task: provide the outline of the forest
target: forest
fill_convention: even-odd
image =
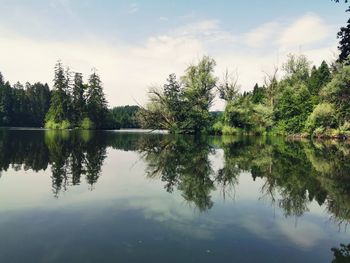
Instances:
[[[108,109],[101,79],[95,70],[89,77],[87,83],[83,83],[83,75],[80,73],[73,73],[69,69],[64,67],[59,60],[55,67],[53,86],[51,91],[47,83],[43,84],[39,82],[34,84],[27,83],[24,85],[18,82],[12,86],[3,76],[0,71],[0,126],[7,127],[45,127],[51,129],[68,129],[72,128],[87,129],[108,129],[131,128],[138,128],[139,126],[136,120],[136,114],[139,108],[138,106],[124,106]]]

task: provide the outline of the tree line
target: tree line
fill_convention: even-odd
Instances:
[[[39,82],[34,84],[26,83],[24,86],[18,82],[15,85],[11,86],[9,82],[5,80],[0,72],[0,126],[34,126],[39,127],[44,125],[46,113],[50,107],[51,93],[48,85]]]
[[[91,129],[105,129],[136,128],[140,127],[135,116],[140,108],[137,106],[121,106],[108,109],[102,82],[98,74],[95,69],[88,79],[87,83],[84,83],[82,74],[72,72],[59,61],[55,66],[55,70],[52,91],[46,83],[45,84],[38,82],[34,84],[27,83],[24,85],[18,82],[13,85],[6,81],[0,71],[0,126],[29,127],[44,127],[52,129],[66,129],[70,128]]]

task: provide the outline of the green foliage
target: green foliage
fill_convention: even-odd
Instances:
[[[306,130],[311,133],[317,128],[334,128],[336,125],[336,113],[333,105],[329,103],[320,103],[322,104],[318,104],[308,118],[306,122]]]
[[[277,77],[277,68],[272,76],[268,75],[264,86],[260,87],[257,83],[251,92],[245,92],[242,94],[237,94],[229,100],[226,100],[226,106],[222,128],[231,133],[228,127],[237,128],[245,133],[256,134],[263,134],[270,131],[277,134],[298,134],[304,136],[306,131],[311,134],[318,128],[318,132],[322,131],[333,136],[336,134],[345,134],[341,130],[336,127],[338,122],[343,123],[347,120],[344,114],[349,114],[349,104],[344,101],[348,101],[347,66],[345,66],[333,77],[326,62],[323,61],[319,67],[313,67],[310,75],[310,63],[306,57],[302,55],[297,56],[290,54],[286,63],[283,64],[283,69],[285,73],[280,81]],[[321,101],[326,100],[327,104]],[[215,130],[220,126],[216,125]]]
[[[137,118],[138,113],[140,109],[140,107],[136,106],[132,106],[126,105],[128,106],[113,107],[110,111],[112,118],[115,123],[115,125],[119,127],[120,128],[140,128],[140,125]]]
[[[301,55],[297,56],[293,54],[289,54],[288,56],[288,60],[283,64],[282,68],[285,72],[285,80],[290,84],[294,84],[297,82],[305,82],[308,80],[309,76],[310,67],[310,63],[306,57],[307,56]]]
[[[18,82],[11,87],[10,83],[5,81],[0,72],[0,126],[22,126],[43,127],[45,115],[49,107],[51,94],[47,84],[36,83],[32,85],[28,82],[24,86]]]
[[[254,104],[265,103],[267,98],[267,91],[265,87],[259,87],[258,84],[255,84],[255,85],[252,92],[252,97],[251,99]]]
[[[184,75],[181,79],[184,86],[184,95],[186,115],[184,128],[193,133],[205,132],[211,125],[212,119],[209,110],[212,104],[214,97],[213,89],[216,87],[217,78],[213,75],[216,62],[209,57],[206,56],[201,59],[197,65],[192,65],[188,67]]]
[[[229,126],[234,127],[248,131],[248,132],[252,130],[254,123],[253,125],[252,119],[253,109],[253,105],[250,100],[249,97],[243,97],[239,99],[228,103],[225,110],[225,124]]]
[[[325,86],[331,81],[332,77],[330,70],[327,63],[324,60],[319,68],[316,68],[314,65],[311,71],[311,74],[308,82],[308,86],[310,93],[312,97],[312,103],[315,105],[319,103],[320,101],[319,92],[320,94],[321,89]]]
[[[305,122],[312,109],[311,96],[305,84],[299,84],[299,83],[291,86],[284,87],[280,94],[278,96],[274,111],[274,118],[278,126],[284,129],[284,132],[289,133],[300,133],[304,128]]]
[[[224,76],[223,82],[218,86],[219,95],[221,99],[225,100],[227,102],[234,100],[237,96],[239,92],[238,78],[237,77],[235,78],[226,71],[226,73]]]
[[[81,122],[79,127],[84,130],[90,130],[95,129],[95,126],[93,122],[87,117],[85,117]]]
[[[337,110],[337,114],[336,112],[338,122],[341,124],[347,121],[350,121],[350,103],[349,105],[350,97],[350,66],[345,65],[336,73],[330,83],[325,87],[321,90],[321,95],[324,100],[333,104]]]
[[[222,134],[225,135],[236,135],[242,133],[242,130],[241,129],[226,125],[223,125],[222,130]]]
[[[74,78],[74,82],[72,92],[72,117],[71,115],[72,121],[76,124],[77,124],[83,119],[86,114],[86,98],[85,94],[87,87],[83,82],[83,77],[81,73],[75,73]]]
[[[181,82],[177,81],[175,75],[171,74],[162,89],[152,88],[149,93],[149,104],[139,112],[139,120],[142,126],[146,128],[161,129],[166,129],[173,133],[204,133],[211,130],[212,122],[213,118],[209,111],[211,105],[214,98],[213,90],[215,87],[217,79],[213,75],[215,65],[215,61],[208,57],[203,57],[198,64],[189,66],[186,71],[184,76],[181,77]]]
[[[49,121],[47,121],[45,125],[45,128],[49,129],[58,130],[70,129],[72,126],[70,122],[68,121],[70,120],[64,120],[60,122],[55,122],[51,120]]]
[[[86,97],[87,109],[87,115],[95,125],[95,127],[99,129],[104,128],[104,124],[107,117],[108,110],[104,92],[103,93],[102,83],[98,74],[94,71],[89,78]]]
[[[216,122],[213,125],[213,133],[219,135],[217,134],[222,134],[223,132],[223,122],[220,120]]]
[[[68,69],[65,73],[62,63],[60,61],[56,64],[55,68],[54,87],[51,100],[51,104],[46,116],[46,122],[60,123],[64,120],[70,120],[70,112],[69,112],[71,104],[69,93],[70,88],[69,85],[70,77],[68,73]]]
[[[350,53],[350,45],[349,47],[350,39],[350,19],[349,19],[346,26],[341,28],[337,35],[337,38],[340,39],[339,42],[338,48],[340,52],[337,62],[341,63],[345,63],[348,65],[349,65],[349,61],[348,60]]]
[[[74,127],[86,129],[91,129],[114,128],[117,126],[113,121],[107,109],[107,104],[99,75],[94,71],[89,78],[88,84],[83,84],[83,77],[81,73],[75,73],[73,84],[71,82],[71,73],[68,68],[65,70],[61,62],[57,62],[55,69],[54,86],[50,107],[46,115],[46,123],[45,128],[62,129],[63,127],[72,128]],[[69,126],[64,122],[69,121]]]

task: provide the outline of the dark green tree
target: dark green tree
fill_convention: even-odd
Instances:
[[[350,54],[350,18],[347,22],[347,24],[345,27],[341,27],[339,33],[338,31],[337,37],[339,40],[338,51],[339,49],[340,53],[337,62],[349,64],[349,61],[347,61]]]
[[[63,128],[67,128],[70,126],[69,121],[71,117],[69,112],[71,105],[69,93],[69,77],[66,73],[61,62],[59,60],[55,67],[54,87],[49,110],[46,116],[46,126],[50,128],[55,128],[56,124],[60,124],[64,122],[68,122],[68,127],[61,127]]]
[[[258,84],[255,84],[255,85],[252,92],[252,102],[256,104],[260,103],[264,103],[267,98],[266,92],[266,88],[264,87],[259,87]]]
[[[1,126],[7,126],[11,125],[12,119],[12,113],[13,99],[11,86],[9,82],[6,82],[1,85],[0,86],[0,122]]]
[[[86,98],[88,118],[94,123],[95,127],[99,129],[104,127],[104,122],[106,119],[108,110],[104,92],[103,93],[102,83],[99,76],[96,71],[93,71],[89,78],[87,90],[87,98]]]
[[[329,83],[332,77],[329,66],[328,65],[324,60],[318,68],[315,66],[312,67],[310,77],[308,83],[308,88],[312,97],[312,101],[314,105],[318,104],[320,102],[319,95],[321,89]]]
[[[72,93],[72,119],[74,123],[74,125],[79,126],[80,123],[84,117],[86,113],[86,109],[85,94],[86,87],[83,82],[83,77],[81,73],[75,73],[74,77],[74,81]]]
[[[118,128],[140,128],[140,125],[137,118],[138,112],[140,111],[140,107],[136,106],[118,106],[120,107],[115,107],[110,110],[110,112],[112,116],[113,121]]]

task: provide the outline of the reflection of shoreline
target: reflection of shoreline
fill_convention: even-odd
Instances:
[[[219,189],[223,196],[234,196],[234,192],[242,172],[248,172],[254,180],[260,177],[264,186],[260,189],[262,197],[277,205],[283,211],[285,216],[301,216],[307,212],[312,201],[325,206],[331,218],[335,223],[346,224],[350,221],[350,144],[332,141],[294,141],[265,137],[216,137],[200,138],[192,136],[178,136],[155,133],[134,133],[90,131],[0,130],[0,172],[16,164],[18,169],[31,169],[35,171],[45,170],[50,165],[51,169],[52,187],[55,196],[72,186],[79,185],[83,177],[92,190],[100,177],[107,147],[127,151],[138,151],[146,165],[147,177],[161,179],[167,192],[171,192],[175,189],[181,193],[184,200],[193,205],[201,212],[213,208],[212,194]],[[223,155],[223,165],[215,170],[209,156],[221,148]]]
[[[227,137],[222,139],[218,138],[211,138],[210,144],[207,139],[203,142],[192,137],[169,137],[161,142],[151,140],[140,150],[148,167],[147,173],[149,177],[158,177],[165,183],[166,190],[170,192],[175,188],[182,192],[185,200],[192,202],[201,210],[206,210],[212,208],[211,192],[218,188],[222,190],[223,194],[234,190],[240,175],[244,171],[250,172],[254,180],[259,177],[265,182],[261,190],[263,197],[269,198],[272,203],[276,203],[284,212],[285,216],[301,216],[307,211],[310,204],[314,199],[320,206],[324,204],[334,220],[338,223],[350,221],[350,172],[350,148],[348,144],[323,142],[325,143],[306,141],[286,141],[282,139],[245,137],[241,138]],[[211,164],[207,157],[209,153],[218,147],[224,149],[224,166],[217,171],[212,171]]]

